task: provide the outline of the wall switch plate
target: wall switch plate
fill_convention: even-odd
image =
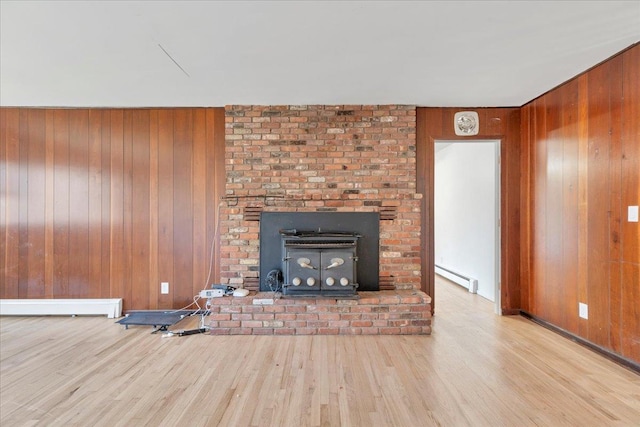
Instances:
[[[628,222],[639,222],[639,206],[628,206]]]
[[[161,294],[169,294],[169,282],[161,282]]]
[[[588,305],[583,303],[579,303],[579,317],[584,319],[588,319]]]

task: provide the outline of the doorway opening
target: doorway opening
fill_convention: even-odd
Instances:
[[[500,315],[500,140],[435,140],[434,192],[434,234],[435,272],[444,277],[493,302],[495,313]]]

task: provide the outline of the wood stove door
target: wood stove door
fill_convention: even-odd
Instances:
[[[355,264],[353,258],[353,252],[349,250],[327,250],[322,252],[321,263],[321,288],[324,290],[335,290],[342,289],[353,286],[356,281],[355,274]]]
[[[287,267],[285,273],[285,283],[290,286],[290,290],[310,291],[315,290],[320,291],[320,251],[310,251],[293,249],[288,252]]]

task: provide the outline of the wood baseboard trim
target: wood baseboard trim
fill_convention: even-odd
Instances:
[[[640,365],[634,361],[626,358],[603,347],[597,345],[566,330],[556,326],[534,315],[521,309],[520,314],[524,317],[538,324],[575,342],[593,351],[618,364],[633,371],[638,374],[640,374]]]

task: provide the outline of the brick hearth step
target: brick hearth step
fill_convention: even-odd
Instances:
[[[422,291],[411,290],[389,290],[370,292],[358,292],[358,298],[341,299],[319,298],[274,298],[274,294],[269,292],[253,293],[246,297],[226,297],[213,299],[209,324],[211,335],[361,335],[431,334],[431,298]]]

